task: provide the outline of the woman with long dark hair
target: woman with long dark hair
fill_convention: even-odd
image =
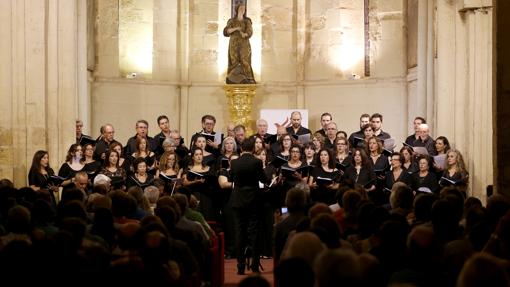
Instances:
[[[191,156],[191,163],[187,166],[183,176],[183,185],[199,200],[199,211],[202,213],[206,220],[217,220],[217,214],[214,208],[213,201],[212,187],[213,185],[212,178],[216,179],[217,178],[212,176],[212,170],[210,166],[204,164],[203,159],[204,150],[198,146],[194,146],[191,150],[190,154]],[[197,142],[201,137],[197,137]]]
[[[66,186],[73,183],[75,174],[78,172],[83,170],[85,166],[82,147],[78,144],[72,144],[70,147],[66,156],[66,162],[62,164],[59,170],[58,175],[63,178],[67,179],[62,182],[62,186]]]
[[[341,179],[341,172],[336,168],[335,161],[333,154],[329,149],[324,148],[319,151],[316,163],[309,180],[309,184],[311,188],[310,194],[313,202],[322,202],[330,205],[335,203],[335,196],[339,186],[339,182]]]
[[[28,176],[29,186],[33,189],[38,192],[43,192],[48,189],[50,199],[53,205],[56,206],[56,200],[53,192],[58,192],[58,186],[54,185],[50,182],[50,177],[54,176],[54,172],[49,163],[49,157],[48,152],[43,150],[39,150],[34,154],[31,167]]]

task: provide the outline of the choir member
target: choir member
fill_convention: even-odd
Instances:
[[[407,173],[403,167],[404,159],[401,153],[394,152],[391,156],[391,170],[386,173],[386,182],[385,186],[386,190],[391,190],[395,182],[402,182],[408,185],[412,184],[411,183],[411,176]]]
[[[203,163],[208,166],[213,167],[216,162],[216,158],[215,154],[212,153],[207,151],[206,146],[207,148],[207,141],[205,136],[199,134],[199,135],[195,137],[194,146],[195,147],[202,149],[203,153],[202,155],[203,159]]]
[[[155,156],[154,152],[151,151],[149,144],[150,142],[144,137],[138,137],[137,136],[136,141],[135,151],[131,154],[130,155],[132,159],[143,158],[144,158],[147,165],[148,171],[150,171],[154,170],[155,164]]]
[[[59,170],[58,175],[61,177],[67,179],[62,182],[62,186],[66,186],[73,183],[75,174],[80,171],[82,171],[85,165],[84,162],[82,147],[78,144],[72,144],[67,153],[66,158],[66,162],[62,164]]]
[[[407,146],[403,146],[400,150],[401,155],[404,160],[403,168],[405,169],[407,173],[412,174],[418,171],[419,170],[418,165],[414,158],[414,154],[412,148],[411,148]]]
[[[136,132],[136,133],[133,137],[129,138],[127,143],[125,147],[125,154],[127,155],[131,155],[136,152],[138,144],[138,139],[141,138],[145,139],[147,145],[147,149],[154,150],[156,149],[152,146],[154,143],[154,139],[148,136],[148,131],[149,125],[147,121],[142,119],[137,121],[135,126]]]
[[[126,157],[125,158],[123,146],[120,142],[113,142],[109,147],[110,150],[114,150],[118,153],[119,157],[118,162],[119,167],[125,170],[126,175],[130,174],[134,172],[131,162],[135,159],[130,156]]]
[[[102,132],[101,135],[96,144],[94,152],[94,156],[95,160],[105,161],[105,154],[106,152],[109,148],[110,144],[111,144],[117,141],[114,138],[115,131],[113,126],[110,124],[106,124],[100,128]]]
[[[366,191],[371,192],[375,190],[376,188],[375,184],[376,176],[373,170],[373,166],[370,162],[368,157],[363,149],[355,148],[353,152],[352,161],[350,166],[346,169],[344,177],[349,180],[364,187]]]
[[[392,137],[387,133],[382,130],[383,116],[378,113],[374,113],[370,118],[370,123],[373,129],[375,137],[376,136],[383,141]]]
[[[47,151],[39,150],[34,154],[31,167],[29,171],[28,178],[29,186],[33,189],[38,192],[46,192],[48,189],[49,196],[52,204],[55,208],[57,203],[53,192],[58,192],[58,187],[51,183],[50,177],[54,176],[54,172],[49,163],[49,156]]]
[[[315,133],[317,134],[314,134],[311,141],[312,141],[315,152],[318,153],[322,148],[324,144],[325,140],[325,136],[323,136],[319,133]]]
[[[465,193],[469,179],[469,175],[465,167],[465,164],[462,155],[458,150],[454,149],[450,149],[447,153],[447,160],[446,167],[442,179],[446,179],[440,181],[442,186],[454,185],[459,187],[460,190]]]
[[[364,134],[362,130],[362,128],[370,123],[370,115],[368,114],[363,114],[360,116],[360,120],[359,124],[360,130],[355,132],[350,135],[348,140],[351,147],[355,148],[356,147],[355,142],[355,138],[364,138]]]
[[[431,166],[431,160],[429,156],[425,155],[420,155],[418,158],[418,163],[419,171],[411,175],[411,186],[415,192],[435,193],[439,193],[439,187],[438,180],[434,173],[429,171]]]
[[[291,126],[287,127],[286,131],[287,131],[288,134],[293,135],[300,135],[311,134],[310,130],[302,126],[302,117],[300,112],[299,111],[295,111],[291,113]]]
[[[102,168],[101,169],[100,174],[104,174],[112,180],[112,186],[121,188],[125,182],[126,178],[126,173],[125,169],[124,169],[119,166],[119,162],[120,156],[118,152],[114,149],[109,149],[105,154],[105,160]]]
[[[133,186],[139,186],[142,190],[146,187],[152,185],[154,178],[153,174],[148,173],[148,166],[145,158],[141,157],[137,157],[133,162],[134,174],[127,178],[126,185],[128,189]]]
[[[410,135],[406,138],[405,143],[411,146],[414,146],[414,142],[419,139],[419,126],[422,124],[426,124],[426,120],[422,117],[416,117],[413,122],[413,126],[415,133],[411,135]]]
[[[314,134],[317,133],[321,134],[324,137],[326,137],[327,131],[327,127],[330,122],[332,122],[332,116],[331,114],[326,112],[326,113],[321,114],[320,121],[321,119],[321,129],[316,131]]]
[[[192,194],[199,200],[199,211],[202,213],[206,220],[216,220],[216,214],[213,206],[212,189],[211,191],[212,182],[210,181],[212,177],[212,170],[210,166],[204,164],[204,150],[198,146],[196,146],[191,149],[191,163],[187,166],[183,176],[183,184],[189,191]],[[205,138],[199,136],[196,141],[202,141],[203,138],[203,143],[205,146]]]
[[[335,198],[341,176],[340,171],[335,166],[335,160],[332,151],[326,148],[319,150],[318,159],[311,175],[308,181],[311,188],[310,194],[313,202],[322,202],[331,205],[335,203]]]
[[[345,166],[346,167],[351,163],[352,159],[352,158],[349,152],[349,143],[347,139],[343,137],[336,139],[336,147],[335,158],[337,162]]]
[[[315,164],[316,158],[316,154],[313,143],[308,143],[303,146],[304,154],[303,162],[308,165],[312,165]]]

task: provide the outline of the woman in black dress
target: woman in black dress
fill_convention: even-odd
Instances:
[[[149,142],[148,142],[146,138],[142,137],[137,137],[136,140],[136,150],[131,156],[134,163],[134,160],[138,158],[144,158],[147,165],[147,172],[152,173],[150,174],[155,174],[155,153],[150,150]]]
[[[278,207],[284,206],[285,198],[288,191],[299,183],[307,183],[308,175],[303,176],[302,173],[295,171],[305,165],[301,160],[301,148],[297,145],[293,145],[288,149],[289,155],[289,160],[280,167],[278,182],[280,183],[280,189],[278,197]],[[290,135],[286,135],[286,138],[290,140]],[[282,144],[285,148],[286,143]],[[283,141],[287,141],[286,139]]]
[[[154,179],[153,175],[148,173],[148,167],[145,158],[139,157],[134,160],[133,165],[135,172],[134,174],[128,177],[126,184],[128,189],[133,186],[139,186],[142,190],[146,187],[153,184]]]
[[[450,149],[447,153],[447,161],[445,171],[444,171],[442,180],[440,182],[442,187],[453,185],[458,187],[461,192],[465,195],[469,179],[469,175],[465,167],[464,161],[462,155],[458,150],[454,149]]]
[[[411,175],[412,174],[418,172],[419,168],[418,167],[417,161],[415,161],[414,154],[413,150],[409,147],[407,146],[403,146],[400,150],[400,152],[404,162],[402,167],[406,170],[407,173]]]
[[[204,150],[196,145],[191,151],[191,163],[188,165],[183,177],[183,184],[189,191],[192,194],[199,200],[199,210],[205,218],[207,220],[217,220],[216,212],[213,205],[213,196],[211,186],[213,186],[212,178],[217,181],[216,177],[212,175],[212,170],[210,166],[204,164],[203,160],[204,156],[203,157]],[[200,136],[196,138],[198,142],[201,139],[206,139]]]
[[[118,153],[119,157],[118,162],[119,167],[125,171],[126,175],[128,175],[134,173],[133,166],[132,168],[132,163],[134,159],[130,156],[125,157],[124,153],[124,149],[121,143],[114,141],[109,146],[109,150],[114,150]]]
[[[376,189],[375,183],[376,177],[372,165],[369,161],[368,157],[364,149],[358,148],[354,148],[353,155],[351,164],[346,170],[344,176],[345,179],[350,181],[355,184],[358,184],[364,187],[366,191],[370,193]]]
[[[335,166],[335,162],[333,154],[329,149],[324,148],[319,151],[318,159],[309,180],[311,198],[313,202],[320,202],[328,204],[326,205],[331,205],[335,203],[335,197],[339,186],[339,182],[341,178],[341,173]]]
[[[225,258],[229,259],[231,258],[235,258],[235,239],[236,233],[235,216],[230,199],[233,186],[233,181],[230,172],[230,161],[237,159],[238,155],[234,153],[235,149],[230,150],[230,146],[235,148],[235,143],[232,145],[230,140],[234,140],[234,137],[227,137],[222,144],[222,150],[226,147],[227,152],[223,151],[223,152],[229,156],[223,155],[229,162],[228,167],[224,168],[220,168],[218,179],[218,183],[220,187],[219,193],[219,206],[221,217],[221,222],[225,235]],[[229,143],[225,144],[228,138]]]
[[[207,142],[206,137],[202,135],[198,135],[195,140],[194,145],[196,147],[202,149],[203,153],[202,157],[203,163],[203,164],[208,166],[213,168],[216,162],[216,157],[213,153],[206,151]],[[188,162],[192,164],[194,159],[190,158]],[[194,154],[190,154],[191,158]]]
[[[290,158],[290,152],[291,146],[295,145],[294,144],[292,136],[291,136],[288,134],[283,134],[279,140],[280,150],[278,154],[275,155],[278,156],[287,160],[291,159]]]
[[[119,157],[120,159],[119,153],[115,150],[109,149],[105,154],[105,161],[101,169],[100,174],[103,174],[107,176],[112,180],[112,184],[113,188],[117,188],[124,189],[125,185],[126,177],[126,171],[119,166]]]
[[[410,176],[402,166],[404,161],[402,156],[400,153],[394,152],[391,157],[391,170],[386,173],[386,183],[385,187],[386,191],[391,190],[395,182],[402,182],[410,186],[411,181],[410,180]]]
[[[159,168],[156,174],[156,177],[162,179],[165,183],[165,193],[170,194],[179,188],[180,184],[175,180],[182,177],[182,170],[179,166],[178,161],[178,157],[175,152],[167,152],[169,151],[163,153],[161,157],[160,156]]]
[[[434,193],[439,193],[439,187],[438,180],[434,173],[429,171],[432,165],[430,157],[426,155],[421,155],[418,159],[418,163],[419,171],[413,174],[411,178],[412,183],[412,187],[415,192]]]
[[[61,177],[67,179],[62,182],[62,186],[66,186],[74,182],[74,177],[76,173],[83,170],[85,166],[84,161],[82,147],[78,144],[72,144],[70,147],[66,156],[66,162],[62,164],[59,170],[58,175]]]
[[[314,165],[316,161],[316,154],[313,143],[309,143],[311,142],[304,144],[303,148],[304,152],[303,162],[308,165]]]
[[[335,160],[339,163],[346,167],[349,166],[352,161],[352,157],[349,152],[349,143],[347,139],[343,137],[341,137],[336,139],[335,144],[336,142],[336,147]]]
[[[93,182],[93,180],[95,176],[99,171],[101,167],[101,163],[100,161],[96,161],[93,157],[94,151],[94,145],[90,144],[86,144],[81,148],[83,148],[84,154],[84,161],[85,167],[84,165],[83,171],[87,172],[90,182]]]
[[[53,205],[56,206],[56,201],[53,192],[58,192],[58,186],[52,185],[49,181],[50,177],[54,176],[54,172],[49,163],[49,156],[47,151],[39,150],[34,154],[31,167],[29,171],[28,178],[29,186],[33,189],[38,192],[44,193],[48,192],[50,198]]]

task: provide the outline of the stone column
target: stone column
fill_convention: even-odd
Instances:
[[[75,1],[32,1],[28,4],[23,1],[0,1],[0,17],[4,20],[0,32],[2,39],[0,58],[1,65],[0,82],[1,115],[0,126],[0,178],[12,179],[17,187],[28,185],[27,176],[34,152],[40,149],[49,151],[50,157],[50,164],[56,171],[64,160],[68,147],[74,140],[74,130],[76,114],[77,76],[77,7]]]
[[[437,124],[436,136],[441,135],[447,136],[453,146],[462,153],[470,175],[469,194],[485,201],[485,192],[486,186],[493,183],[492,160],[492,123],[491,119],[492,105],[492,7],[485,2],[460,1],[456,2],[437,1],[437,69],[436,76],[437,90],[435,97],[436,116],[434,120]]]
[[[179,18],[180,36],[178,40],[180,45],[179,45],[180,77],[180,95],[179,100],[180,102],[179,129],[183,138],[188,139],[191,137],[188,133],[188,112],[189,90],[190,85],[189,82],[189,61],[190,49],[189,45],[190,41],[191,19],[189,1],[179,1]]]
[[[497,0],[495,11],[495,34],[493,44],[494,48],[495,78],[494,83],[495,87],[495,91],[493,99],[493,121],[494,127],[493,142],[493,146],[495,178],[495,191],[500,194],[510,197],[510,160],[510,132],[510,109],[507,109],[510,105],[510,55],[508,52],[510,49],[510,40],[507,32],[510,25],[510,1],[504,0]]]

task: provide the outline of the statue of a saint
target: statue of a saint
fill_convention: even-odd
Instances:
[[[246,8],[245,4],[239,4],[235,10],[234,17],[230,19],[223,31],[224,37],[230,37],[228,55],[229,58],[226,82],[228,84],[256,84],[251,66],[251,48],[249,40],[253,32],[251,19],[246,16]]]

